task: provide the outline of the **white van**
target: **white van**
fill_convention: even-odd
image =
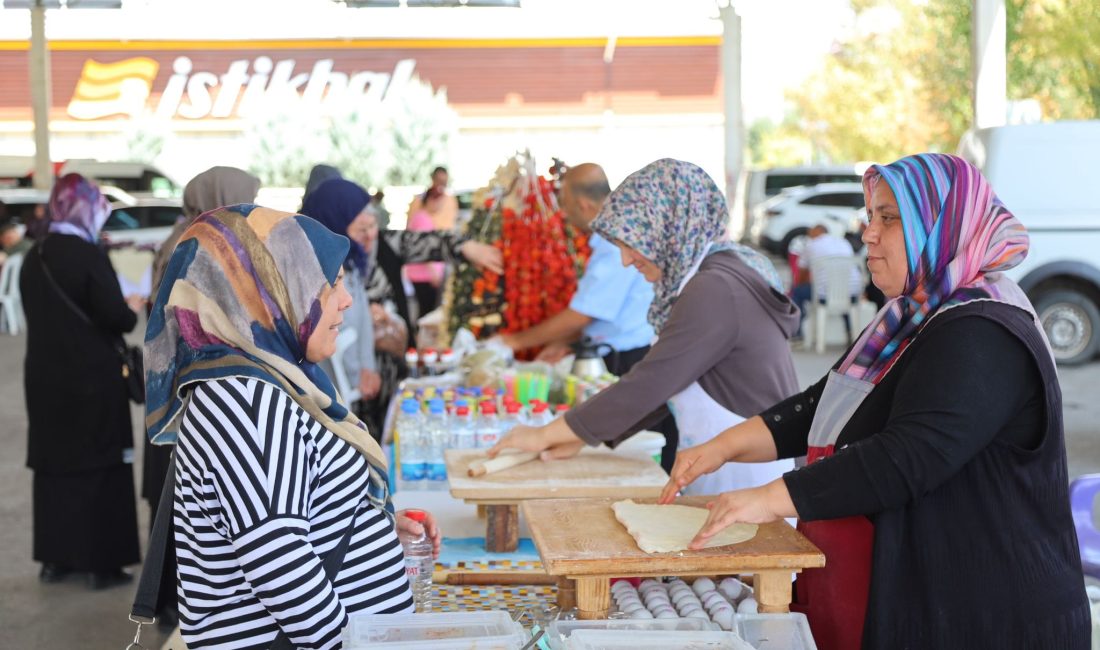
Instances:
[[[138,198],[182,198],[182,187],[155,167],[144,163],[132,162],[105,162],[89,159],[71,159],[66,161],[59,171],[58,177],[70,173],[77,173],[94,180],[100,185],[116,187]]]
[[[1090,361],[1100,349],[1100,196],[1095,192],[1100,183],[1100,120],[1004,126],[967,132],[959,143],[958,154],[981,168],[1005,206],[1027,227],[1031,240],[1029,254],[1022,264],[1008,273],[1027,293],[1035,307],[1059,363],[1071,365]]]
[[[731,235],[739,237],[747,243],[756,224],[756,209],[763,201],[778,195],[785,189],[800,186],[810,186],[827,183],[861,182],[863,172],[867,165],[845,165],[782,167],[745,171],[739,180],[738,196],[743,197],[744,201],[735,201],[733,207]]]

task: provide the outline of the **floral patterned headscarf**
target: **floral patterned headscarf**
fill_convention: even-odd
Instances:
[[[620,241],[636,250],[662,270],[662,278],[654,285],[654,298],[648,313],[648,320],[658,334],[664,326],[685,280],[698,266],[706,255],[723,250],[732,250],[774,289],[782,293],[781,280],[770,261],[752,249],[727,241],[729,212],[725,198],[710,176],[696,165],[672,159],[660,159],[633,173],[611,193],[591,227],[596,232],[609,241]]]
[[[148,323],[145,340],[146,422],[150,439],[157,444],[173,443],[188,391],[198,382],[230,377],[254,378],[285,390],[296,403],[328,429],[364,454],[370,467],[371,499],[377,506],[389,509],[385,455],[363,425],[339,400],[330,379],[318,365],[305,359],[306,344],[320,320],[323,304],[333,289],[349,247],[348,239],[333,233],[312,218],[245,204],[220,208],[199,216],[184,233],[169,262]]]
[[[48,232],[75,235],[91,243],[95,243],[99,236],[100,231],[110,215],[110,205],[99,189],[97,185],[79,174],[71,173],[64,176],[56,182],[50,193],[49,204],[51,219]]]

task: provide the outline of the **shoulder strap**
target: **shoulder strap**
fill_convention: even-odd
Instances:
[[[169,463],[167,476],[159,499],[156,517],[150,535],[148,548],[131,611],[131,618],[142,620],[153,620],[166,594],[161,593],[162,577],[167,550],[172,541],[169,534],[173,515],[176,455],[174,450]],[[357,510],[337,546],[325,556],[322,566],[326,577],[330,582],[334,581],[342,565],[355,529]],[[274,650],[293,649],[293,645],[284,632],[280,631],[270,648]]]
[[[38,259],[48,283],[70,309],[75,314],[84,322],[96,329],[98,329],[87,315],[71,298],[61,287],[54,278],[45,261],[45,245],[47,240],[44,239],[39,245],[39,252]]]

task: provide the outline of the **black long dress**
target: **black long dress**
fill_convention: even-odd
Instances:
[[[33,471],[34,559],[84,571],[106,572],[140,561],[132,464],[132,427],[127,391],[121,373],[121,362],[111,341],[134,328],[137,318],[122,296],[117,277],[106,254],[96,246],[72,235],[50,234],[27,254],[19,282],[28,326],[24,381],[29,426],[27,465]],[[95,324],[86,324],[59,296],[57,290],[46,278],[43,259],[57,284]]]

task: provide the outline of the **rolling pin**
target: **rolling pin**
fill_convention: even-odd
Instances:
[[[477,477],[503,470],[518,465],[535,460],[539,458],[539,452],[517,452],[515,453],[502,453],[495,458],[491,459],[486,458],[475,460],[469,464],[467,473],[469,477]]]

